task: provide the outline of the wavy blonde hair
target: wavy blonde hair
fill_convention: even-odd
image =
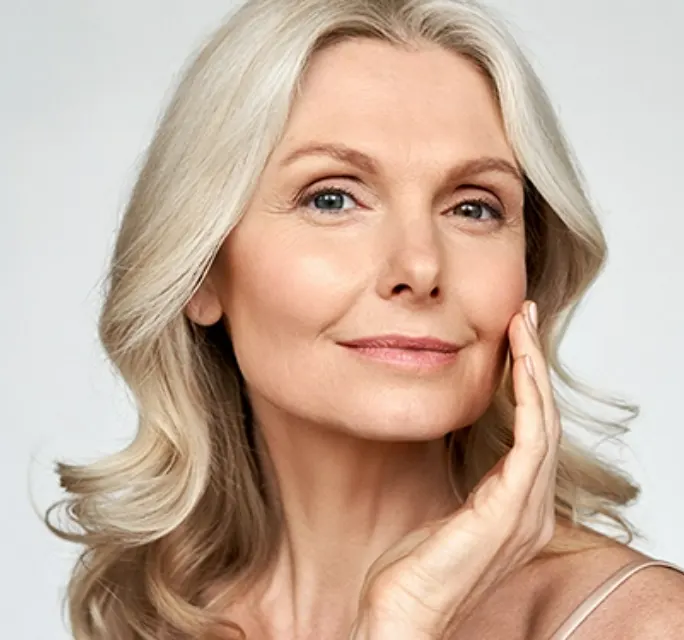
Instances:
[[[256,455],[255,432],[230,341],[220,323],[207,329],[190,323],[183,309],[200,285],[224,239],[243,214],[269,155],[282,133],[311,55],[346,38],[373,38],[406,48],[427,45],[444,47],[475,62],[496,93],[510,143],[526,177],[526,206],[528,294],[539,306],[541,340],[550,365],[562,420],[614,435],[623,433],[638,408],[596,393],[573,377],[559,360],[558,347],[581,298],[600,273],[606,258],[606,244],[579,170],[540,80],[499,16],[468,0],[249,0],[234,11],[191,58],[154,134],[122,221],[112,259],[99,331],[104,349],[134,396],[139,416],[137,435],[125,449],[89,465],[57,464],[66,498],[49,509],[45,520],[55,533],[84,546],[68,587],[69,616],[75,639],[208,638],[212,632],[241,635],[240,627],[219,615],[222,607],[243,595],[271,563],[280,534],[281,513],[265,486],[263,461]],[[628,477],[574,442],[565,434],[561,447],[556,488],[557,534],[545,553],[567,553],[587,545],[568,534],[588,530],[595,519],[614,525],[629,543],[638,533],[618,511],[637,497],[639,489]],[[508,368],[487,413],[473,425],[447,437],[455,491],[464,496],[511,446],[514,399]],[[580,409],[567,392],[602,403],[627,414],[621,421],[600,418]]]

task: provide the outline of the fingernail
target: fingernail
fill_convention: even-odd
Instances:
[[[528,317],[533,330],[537,330],[538,326],[538,322],[537,307],[536,303],[533,300],[528,307]]]
[[[532,378],[536,378],[535,377],[534,367],[532,359],[530,355],[525,355],[525,365],[527,369],[528,372]]]

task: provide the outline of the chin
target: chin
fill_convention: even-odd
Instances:
[[[389,441],[428,441],[442,438],[449,433],[472,424],[471,412],[450,403],[442,406],[420,402],[407,402],[405,397],[403,402],[399,400],[388,406],[376,402],[369,412],[370,406],[347,406],[343,416],[338,415],[338,427],[353,435],[363,439]]]

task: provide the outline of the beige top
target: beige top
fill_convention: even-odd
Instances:
[[[549,640],[567,640],[573,633],[606,598],[630,577],[640,570],[652,566],[661,566],[672,569],[684,574],[684,569],[666,561],[658,560],[643,560],[639,559],[629,563],[617,571],[598,587],[571,613],[554,633],[550,636]]]

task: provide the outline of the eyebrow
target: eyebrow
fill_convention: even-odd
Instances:
[[[363,171],[372,175],[377,175],[381,172],[378,163],[371,157],[360,151],[339,143],[332,144],[312,143],[299,148],[289,154],[279,163],[281,167],[288,166],[303,157],[312,155],[327,156],[337,160],[357,167]],[[496,172],[508,174],[524,185],[525,180],[522,171],[516,166],[504,158],[498,157],[485,156],[466,160],[451,168],[448,172],[449,177],[456,175],[472,175],[490,172]]]

